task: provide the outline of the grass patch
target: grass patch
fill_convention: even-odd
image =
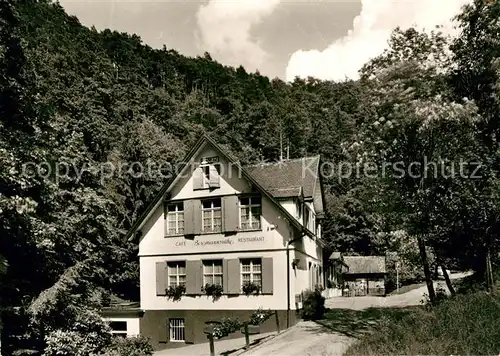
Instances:
[[[411,307],[407,308],[369,308],[362,310],[340,309],[329,309],[325,314],[323,319],[317,322],[333,331],[337,332],[349,337],[360,338],[368,333],[373,332],[374,327],[381,322],[389,319],[396,320],[411,312],[410,311],[416,307]]]
[[[500,298],[491,296],[483,292],[479,292],[472,294],[460,295],[444,301],[433,307],[429,306],[423,306],[410,309],[403,309],[401,314],[392,312],[379,319],[372,332],[364,335],[360,341],[349,348],[346,355],[432,355],[498,355],[500,351]]]

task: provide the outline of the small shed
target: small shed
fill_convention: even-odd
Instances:
[[[348,266],[348,270],[344,275],[344,282],[350,296],[364,296],[368,295],[381,296],[385,295],[386,261],[385,256],[344,256],[343,259],[344,263]]]

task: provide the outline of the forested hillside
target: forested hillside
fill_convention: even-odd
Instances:
[[[323,233],[331,250],[364,254],[392,254],[401,260],[403,279],[416,280],[436,262],[459,268],[473,268],[482,273],[497,258],[498,212],[498,165],[500,24],[500,3],[478,0],[459,17],[464,34],[453,42],[438,33],[427,35],[411,30],[395,30],[388,51],[363,67],[361,80],[337,83],[312,79],[286,82],[218,64],[209,57],[188,58],[171,49],[151,49],[135,35],[86,28],[57,5],[45,0],[1,1],[0,16],[1,73],[0,78],[0,301],[9,330],[8,342],[14,349],[29,348],[38,352],[53,342],[54,332],[70,333],[69,340],[77,339],[81,329],[73,330],[75,321],[91,329],[93,314],[110,294],[133,300],[138,298],[137,241],[123,241],[126,232],[165,180],[166,165],[179,162],[201,133],[207,132],[244,163],[279,159],[281,140],[289,148],[290,158],[320,154],[325,162],[324,182],[328,209]],[[423,162],[435,161],[448,175],[405,177],[379,174],[384,162]],[[468,177],[451,177],[448,162],[469,161]],[[359,170],[348,176],[340,161]],[[367,175],[369,161],[378,173]],[[472,173],[482,174],[480,179],[469,179]]]

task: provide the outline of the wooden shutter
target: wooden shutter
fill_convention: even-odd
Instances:
[[[166,202],[164,202],[164,236],[168,236],[168,203]]]
[[[262,293],[265,294],[273,294],[273,258],[263,258],[262,261]]]
[[[162,343],[165,343],[170,341],[169,323],[169,319],[165,317],[165,321],[159,325],[160,331],[159,329],[158,341]],[[158,331],[158,326],[157,329]]]
[[[219,188],[220,186],[220,177],[219,172],[216,166],[214,165],[210,165],[209,168],[209,187],[212,188]]]
[[[223,205],[222,204],[223,212],[223,232],[234,232],[238,231],[239,225],[239,199],[237,195],[227,196],[223,197],[222,201]]]
[[[194,343],[195,339],[195,334],[196,328],[199,322],[199,320],[195,317],[186,317],[185,322],[185,342],[188,343]]]
[[[193,295],[201,294],[202,274],[202,264],[200,260],[193,261],[186,261],[186,294]]]
[[[204,176],[203,167],[198,166],[197,165],[193,171],[193,189],[195,190],[200,189],[204,189]]]
[[[227,273],[222,277],[227,279],[227,294],[240,294],[241,290],[240,266],[239,259],[231,259],[227,261]]]
[[[166,289],[168,286],[168,277],[167,262],[157,262],[156,265],[156,295],[159,296],[165,296],[166,294]]]
[[[184,202],[184,234],[187,235],[191,235],[195,234],[195,209],[196,201],[194,200],[188,200]]]
[[[223,261],[223,293],[226,294],[228,293],[228,261],[229,260],[225,259]]]
[[[193,227],[193,231],[195,235],[198,235],[202,233],[202,213],[201,206],[202,208],[201,201],[199,200],[193,200]]]

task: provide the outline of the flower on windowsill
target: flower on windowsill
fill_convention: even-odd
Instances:
[[[242,287],[242,290],[244,294],[248,296],[248,295],[253,294],[258,294],[260,290],[260,286],[258,284],[251,282],[245,282]]]
[[[216,284],[212,284],[206,283],[203,289],[203,290],[207,296],[212,296],[214,301],[218,299],[222,296],[223,291],[223,287],[220,285]]]
[[[172,299],[173,301],[177,301],[181,299],[181,297],[186,291],[186,289],[184,285],[177,285],[175,286],[169,286],[166,290],[166,295],[168,299]]]

